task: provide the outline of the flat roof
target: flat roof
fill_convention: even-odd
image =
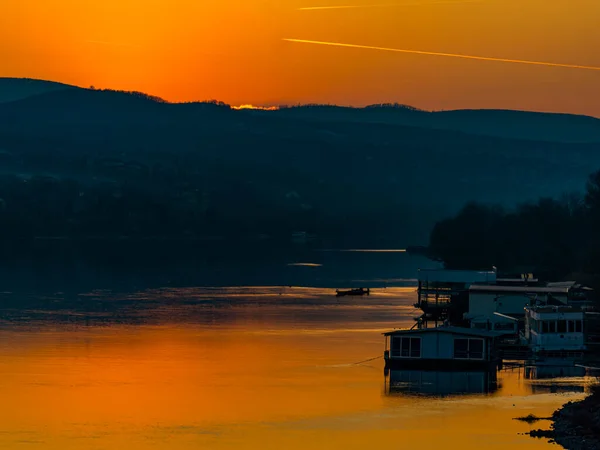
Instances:
[[[569,286],[558,286],[554,287],[540,286],[515,286],[493,285],[472,284],[469,288],[469,291],[488,292],[503,292],[526,293],[557,293],[567,294],[569,290]]]
[[[523,278],[497,278],[496,280],[497,282],[510,283],[518,283],[523,284],[526,282],[539,282],[539,278],[530,278],[526,280]]]
[[[574,281],[564,281],[560,282],[548,282],[547,285],[549,287],[567,287],[565,286],[571,287],[575,286],[577,283]]]
[[[502,333],[484,330],[470,328],[451,326],[438,326],[440,327],[417,329],[412,329],[396,330],[385,333],[382,333],[386,336],[395,335],[414,334],[437,333],[442,333],[462,335],[491,338],[501,336]]]
[[[525,307],[533,313],[558,313],[562,314],[577,313],[582,313],[583,309],[579,307],[561,306],[538,306],[534,307]]]

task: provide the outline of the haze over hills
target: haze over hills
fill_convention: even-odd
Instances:
[[[600,120],[587,117],[503,111],[464,111],[428,113],[404,107],[345,108],[316,106],[285,108],[278,111],[233,110],[228,105],[213,103],[170,104],[142,94],[70,88],[50,89],[0,104],[0,213],[4,218],[0,225],[3,236],[159,236],[254,235],[289,236],[292,231],[303,230],[357,242],[371,236],[387,236],[401,244],[426,242],[434,221],[453,213],[468,200],[509,204],[581,190],[589,173],[600,166],[600,144],[556,142],[559,135],[573,140],[593,140],[596,131],[600,137]],[[438,115],[460,131],[439,129],[419,119]],[[529,139],[506,138],[482,134],[523,134],[530,128]],[[530,140],[551,123],[545,140]],[[15,80],[0,80],[0,92],[10,92],[4,83],[14,86]],[[512,120],[513,127],[503,127]]]

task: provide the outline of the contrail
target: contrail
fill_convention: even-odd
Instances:
[[[410,3],[401,3],[381,4],[359,5],[326,6],[302,7],[297,9],[300,11],[329,10],[342,9],[376,8],[393,7],[413,6],[430,5],[458,4],[469,3],[481,3],[483,0],[458,0],[456,1],[436,1],[432,2]]]
[[[401,53],[448,57],[476,60],[499,62],[521,64],[555,67],[600,71],[600,67],[570,64],[536,61],[526,60],[510,59],[458,54],[426,51],[402,49],[389,48],[372,46],[349,44],[330,42],[307,40],[283,38],[283,40],[288,42],[321,45],[339,47],[365,49]]]

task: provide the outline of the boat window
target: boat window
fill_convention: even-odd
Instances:
[[[567,325],[566,320],[558,320],[557,323],[557,332],[560,333],[566,333],[567,331]]]
[[[403,337],[402,339],[401,356],[404,357],[409,357],[410,355],[410,338],[407,337]]]
[[[460,338],[456,338],[454,341],[454,358],[461,359],[483,359],[484,349],[484,343],[483,339],[473,338],[474,339]]]
[[[548,325],[549,329],[548,332],[551,333],[556,333],[556,321],[548,321]]]
[[[541,333],[548,333],[549,331],[549,322],[547,321],[541,321],[542,327],[541,331],[543,332]]]
[[[580,320],[576,321],[575,322],[575,332],[581,333],[582,331],[582,321],[578,321]]]
[[[483,340],[481,339],[469,339],[469,358],[474,359],[483,359],[483,353],[484,349]]]
[[[411,339],[411,343],[410,348],[411,348],[410,352],[410,356],[414,358],[420,358],[421,356],[421,339],[419,338],[409,338]]]
[[[421,358],[421,337],[395,336],[397,337],[392,337],[391,344],[391,353],[390,353],[392,357],[402,357]]]
[[[574,321],[572,320],[568,320],[567,323],[567,332],[574,332],[575,330]]]
[[[468,358],[468,339],[458,339],[458,338],[454,340],[454,357],[457,358]]]

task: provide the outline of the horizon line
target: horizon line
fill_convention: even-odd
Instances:
[[[282,109],[288,109],[302,107],[332,107],[352,109],[366,109],[370,107],[383,107],[397,105],[413,108],[420,112],[431,113],[461,111],[496,111],[556,115],[567,115],[583,117],[589,117],[600,121],[600,115],[563,111],[542,110],[499,107],[463,107],[432,109],[426,109],[410,105],[397,102],[385,102],[358,104],[323,103],[308,102],[287,103],[283,102],[278,104],[264,105],[257,105],[259,109],[275,107]],[[65,90],[73,88],[77,89],[90,90],[90,87],[83,86],[67,82],[24,76],[0,76],[0,80],[35,81],[45,83],[53,83],[64,86]],[[244,110],[245,102],[239,105],[235,105],[218,101],[214,99],[194,100],[172,101],[160,98],[165,101],[165,103],[174,105],[196,103],[221,103],[233,110],[240,109]],[[142,91],[131,91],[123,89],[96,87],[95,91],[112,91],[125,93],[138,92],[143,94],[150,95]],[[14,101],[19,101],[36,95],[23,97]],[[299,40],[282,39],[294,42]],[[4,104],[0,100],[0,105]],[[61,91],[58,89],[53,92]],[[596,69],[600,71],[600,67]]]

